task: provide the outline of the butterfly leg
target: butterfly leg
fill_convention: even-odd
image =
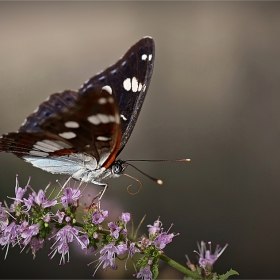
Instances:
[[[104,188],[99,194],[98,202],[100,205],[100,202],[104,194],[108,187],[107,183],[106,185],[104,185],[103,184]]]
[[[98,208],[99,212],[101,210],[100,206],[101,202],[101,200],[108,187],[108,185],[104,183],[96,182],[93,183],[97,185],[98,185],[104,188],[103,189],[103,190],[100,191],[94,199],[98,197]]]

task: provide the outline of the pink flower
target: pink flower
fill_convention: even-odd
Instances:
[[[206,270],[211,267],[213,266],[213,265],[220,256],[224,251],[228,245],[227,243],[222,249],[219,245],[217,245],[214,253],[212,255],[211,252],[211,242],[208,242],[208,244],[210,248],[208,251],[206,248],[206,243],[203,241],[201,241],[201,245],[200,247],[198,243],[199,252],[194,251],[199,254],[199,266]]]

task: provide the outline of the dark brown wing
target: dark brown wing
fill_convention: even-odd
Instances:
[[[87,93],[79,97],[74,106],[63,110],[60,112],[44,120],[40,125],[41,130],[47,133],[57,135],[72,146],[79,152],[88,154],[95,158],[98,163],[101,159],[104,163],[104,157],[108,158],[111,157],[115,158],[116,152],[119,148],[121,136],[120,119],[119,111],[113,96],[105,89],[101,90],[102,89],[97,90],[92,88],[87,90]]]
[[[24,157],[26,155],[40,157],[54,157],[73,154],[74,153],[84,153],[93,157],[104,166],[107,167],[113,162],[119,149],[121,138],[120,118],[118,108],[112,95],[104,89],[97,90],[92,89],[75,101],[72,106],[65,106],[57,113],[53,113],[50,117],[44,118],[38,126],[32,126],[32,120],[39,120],[45,113],[45,109],[49,113],[53,107],[52,103],[57,101],[56,95],[51,95],[53,97],[40,106],[37,112],[28,117],[28,121],[23,125],[18,133],[11,133],[3,135],[0,139],[0,151],[10,152],[20,157]]]
[[[120,147],[119,154],[124,147],[128,140],[136,123],[139,114],[149,86],[153,70],[155,55],[155,48],[153,39],[149,37],[145,37],[139,41],[129,49],[123,57],[113,65],[87,81],[81,88],[79,92],[79,95],[86,93],[88,88],[110,87],[118,105],[121,118],[122,136]]]
[[[66,90],[60,93],[55,93],[48,97],[48,99],[39,105],[39,107],[29,116],[27,118],[23,123],[19,129],[19,132],[42,132],[39,125],[43,122],[42,121],[51,116],[73,106],[78,97],[78,93],[76,91]]]

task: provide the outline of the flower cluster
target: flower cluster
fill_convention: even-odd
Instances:
[[[75,239],[80,245],[82,249],[86,249],[88,244],[88,239],[86,234],[80,231],[75,228],[75,213],[77,206],[77,202],[80,196],[80,191],[67,187],[67,183],[61,188],[60,193],[56,195],[55,199],[50,199],[46,197],[46,192],[50,184],[44,190],[34,191],[29,184],[30,179],[24,188],[19,187],[18,179],[16,176],[15,198],[11,198],[14,202],[9,206],[4,206],[0,205],[0,245],[6,248],[6,259],[9,247],[19,245],[23,252],[24,248],[31,249],[34,259],[37,251],[42,248],[46,239],[53,239],[54,243],[51,247],[52,251],[50,255],[52,259],[57,252],[62,255],[60,263],[65,263],[65,257],[67,254],[69,259],[69,248],[68,244]],[[55,214],[51,211],[51,207],[59,205],[63,207]],[[27,198],[22,197],[30,190]],[[47,237],[52,234],[50,238]]]
[[[171,226],[166,232],[162,227],[162,223],[158,218],[153,225],[148,225],[149,230],[149,237],[143,236],[139,243],[141,250],[144,254],[144,256],[138,260],[137,264],[136,264],[138,268],[141,268],[136,276],[137,278],[148,279],[156,278],[158,274],[158,262],[160,258],[163,253],[163,249],[165,248],[167,244],[171,243],[173,238],[180,234],[169,233]]]
[[[197,274],[203,275],[203,274],[208,278],[213,279],[217,278],[217,274],[216,273],[212,273],[213,267],[214,264],[224,251],[227,248],[228,244],[226,244],[223,248],[216,244],[216,248],[214,252],[215,253],[211,253],[211,242],[207,242],[210,248],[208,250],[206,247],[206,243],[202,240],[199,246],[199,243],[197,244],[199,251],[194,251],[199,257],[197,266],[192,263],[191,262],[188,256],[186,254],[187,261],[187,265],[192,271],[197,272],[199,273]]]
[[[126,225],[130,220],[130,213],[123,213],[120,218],[118,222],[109,222],[107,231],[104,232],[108,233],[103,235],[103,239],[101,247],[103,247],[99,251],[98,265],[95,271],[96,272],[98,268],[102,265],[103,269],[105,269],[109,266],[112,269],[117,269],[116,260],[115,262],[116,257],[128,253],[128,242]],[[104,211],[101,215],[102,219],[98,219],[99,223],[103,221],[105,215],[108,216],[108,211]],[[99,214],[95,211],[92,215],[94,221],[96,222],[96,216]],[[99,231],[95,232],[95,236],[99,236]],[[103,230],[100,224],[99,229]]]
[[[205,270],[210,270],[213,266],[213,265],[224,251],[228,245],[227,243],[223,248],[218,244],[217,243],[216,248],[213,254],[211,252],[211,242],[208,242],[208,244],[210,248],[208,251],[206,248],[206,243],[203,241],[201,241],[201,245],[198,244],[199,252],[197,252],[199,256],[199,265]]]
[[[116,257],[121,257],[126,254],[127,258],[131,258],[137,253],[142,253],[143,257],[139,259],[136,265],[139,271],[136,275],[135,273],[136,278],[147,279],[155,278],[154,276],[160,255],[164,252],[162,250],[168,243],[172,242],[172,238],[177,235],[172,233],[164,232],[160,226],[163,224],[158,219],[153,226],[149,225],[149,237],[143,236],[137,241],[133,241],[133,238],[128,234],[127,225],[131,218],[130,213],[123,213],[117,222],[109,222],[107,231],[103,228],[102,224],[104,220],[108,215],[108,211],[98,211],[97,207],[94,207],[87,215],[84,221],[84,229],[88,234],[91,246],[97,249],[97,243],[100,241],[99,236],[103,233],[103,239],[101,245],[102,248],[96,253],[99,254],[98,263],[93,276],[101,265],[105,271],[108,266],[112,269],[117,269],[116,261]]]
[[[97,264],[94,274],[101,266],[104,270],[108,268],[117,269],[116,258],[122,257],[126,258],[125,267],[128,259],[138,257],[136,264],[137,271],[134,276],[141,279],[155,279],[158,275],[158,264],[160,259],[171,263],[170,259],[163,252],[167,244],[171,243],[174,237],[180,234],[170,233],[171,226],[166,232],[159,218],[152,225],[148,225],[148,234],[136,239],[138,229],[130,233],[127,226],[131,219],[130,213],[122,213],[117,221],[111,222],[106,222],[110,212],[100,209],[100,200],[95,205],[94,200],[84,211],[83,221],[77,221],[77,210],[79,206],[79,200],[82,195],[81,184],[76,188],[70,187],[70,177],[58,191],[53,190],[48,197],[47,193],[50,183],[44,190],[34,191],[29,184],[30,178],[24,188],[20,188],[18,180],[16,176],[15,196],[9,206],[0,202],[0,245],[6,250],[5,257],[6,259],[9,248],[18,245],[23,250],[30,250],[35,258],[36,252],[45,246],[46,240],[52,240],[49,256],[52,260],[56,254],[60,255],[60,265],[70,261],[69,244],[75,242],[86,252],[94,252],[96,259]],[[214,253],[206,249],[206,245],[203,241],[199,249],[199,265],[207,272],[226,248],[217,247]],[[179,265],[174,260],[172,265],[184,273],[195,278],[201,277],[201,275]],[[51,210],[55,206],[56,210]]]

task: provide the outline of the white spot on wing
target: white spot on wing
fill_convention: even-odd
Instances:
[[[139,83],[138,90],[139,91],[141,91],[142,87],[142,83]]]
[[[99,114],[90,116],[87,118],[89,122],[95,125],[99,125],[101,123],[106,124],[112,122],[117,122],[115,117],[111,115]]]
[[[72,147],[67,144],[61,141],[56,140],[54,141],[49,140],[45,139],[46,140],[36,142],[35,144],[38,145],[43,146],[50,149],[52,152],[62,149],[66,148],[70,148]]]
[[[96,140],[101,141],[109,141],[112,139],[110,137],[100,136],[99,135],[96,139]]]
[[[47,157],[49,154],[45,152],[35,151],[37,150],[31,150],[29,153],[30,155],[42,157]]]
[[[133,92],[137,92],[138,88],[138,81],[135,76],[134,78],[133,76],[132,81],[132,90]]]
[[[87,79],[84,83],[83,85],[87,84],[88,83],[90,79]]]
[[[106,104],[107,103],[107,99],[103,97],[98,99],[98,103],[102,105],[102,104]]]
[[[79,124],[77,122],[73,121],[67,121],[69,122],[65,122],[64,125],[68,128],[78,128],[79,126]]]
[[[59,136],[65,139],[71,139],[76,137],[76,134],[72,132],[63,132],[65,133],[60,133]]]
[[[26,118],[21,125],[22,126],[24,126],[26,124],[27,120]]]
[[[33,148],[40,150],[39,151],[48,152],[52,152],[62,149],[60,148],[59,148],[52,144],[47,143],[44,141],[47,141],[52,142],[49,140],[44,140],[42,141],[37,141],[33,146]]]
[[[85,88],[85,90],[93,87],[94,86],[90,83],[91,84],[88,84]]]
[[[103,114],[97,114],[97,116],[101,122],[105,124],[110,122],[109,117],[107,115]]]
[[[119,116],[125,121],[127,121],[127,118],[122,114]]]
[[[101,123],[101,122],[97,116],[95,115],[91,115],[93,116],[90,116],[87,118],[89,122],[95,125],[97,125]]]
[[[45,152],[51,152],[53,151],[45,147],[43,147],[39,145],[35,145],[37,144],[33,145],[33,149],[34,149]]]
[[[144,92],[146,89],[146,85],[144,84],[142,88]]]
[[[112,94],[112,88],[108,85],[104,86],[101,88],[106,91],[110,94]]]
[[[123,86],[126,91],[130,91],[131,89],[131,85],[132,87],[131,83],[131,79],[129,78],[128,78],[124,80],[123,85]]]
[[[141,59],[145,61],[147,59],[147,55],[145,54],[144,53],[141,57]]]
[[[67,148],[71,148],[73,147],[69,145],[64,142],[57,140],[53,141],[47,140],[43,140],[43,142],[48,143],[49,143],[54,146],[58,148],[59,149]]]
[[[150,62],[152,59],[152,54],[150,54],[148,58]]]

